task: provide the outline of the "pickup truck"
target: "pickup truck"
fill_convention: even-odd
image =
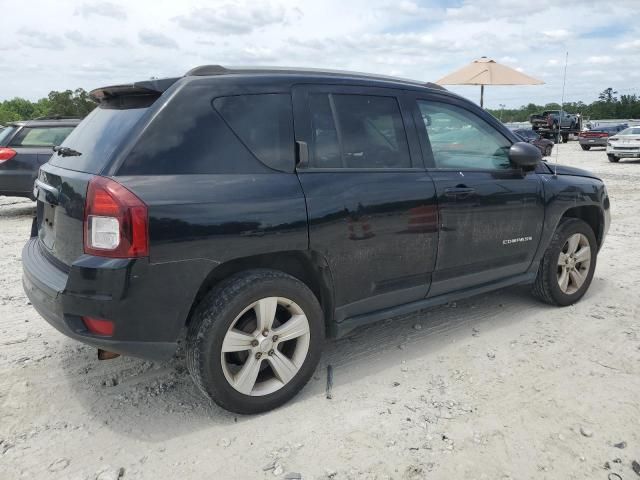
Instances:
[[[573,129],[577,128],[579,121],[577,115],[567,113],[566,111],[554,110],[545,111],[541,114],[534,114],[530,116],[530,121],[533,130],[537,130],[541,128],[549,128],[553,130],[564,129]]]

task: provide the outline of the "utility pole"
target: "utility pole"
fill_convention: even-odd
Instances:
[[[506,105],[504,104],[499,104],[499,105],[501,109],[500,113],[500,117],[499,119],[501,123],[502,121],[503,111]]]

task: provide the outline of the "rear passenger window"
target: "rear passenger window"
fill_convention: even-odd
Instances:
[[[295,163],[294,154],[294,143],[291,99],[289,94],[252,94],[248,95],[221,97],[214,100],[214,106],[233,131],[251,152],[262,162],[273,169],[284,171],[293,171]]]
[[[21,130],[11,142],[11,146],[34,147],[50,147],[60,145],[71,132],[75,128],[71,126],[66,126],[64,127],[26,127]]]
[[[411,163],[406,135],[398,102],[394,97],[341,94],[321,94],[311,93],[309,102],[311,113],[313,146],[312,167],[321,168],[360,168],[373,169],[396,168],[411,168]]]
[[[311,94],[309,98],[312,124],[313,154],[312,166],[319,168],[339,168],[343,166],[337,130],[335,124],[329,100],[329,95],[325,94]]]
[[[155,175],[272,173],[274,170],[268,168],[252,154],[213,105],[210,96],[210,87],[203,85],[184,89],[176,99],[163,103],[157,111],[153,110],[155,105],[151,107],[153,120],[146,126],[137,142],[118,170],[118,175]],[[254,111],[254,119],[263,115]],[[121,145],[126,145],[126,138],[121,141]],[[137,127],[132,127],[134,135]],[[254,122],[259,125],[258,119]]]

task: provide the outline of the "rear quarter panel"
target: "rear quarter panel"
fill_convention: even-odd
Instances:
[[[296,174],[274,172],[262,174],[231,174],[144,176],[118,177],[119,181],[144,201],[149,206],[150,263],[158,263],[200,259],[216,264],[246,256],[289,250],[306,250],[308,246],[307,215],[304,196]]]

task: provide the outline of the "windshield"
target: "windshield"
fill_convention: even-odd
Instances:
[[[515,133],[521,137],[522,137],[526,139],[535,139],[539,136],[536,133],[531,130],[527,130],[523,129],[521,130],[515,130]]]
[[[640,135],[640,127],[630,127],[632,128],[628,128],[618,133],[617,135]]]
[[[12,126],[7,126],[7,127],[0,129],[0,146],[4,146],[6,145],[6,141],[12,134],[16,129],[18,127]]]
[[[90,173],[100,173],[107,164],[116,150],[121,146],[125,138],[149,108],[131,108],[121,109],[99,106],[92,111],[73,131],[60,146],[67,147],[82,153],[78,156],[61,156],[54,153],[50,160],[51,164],[64,168]]]

